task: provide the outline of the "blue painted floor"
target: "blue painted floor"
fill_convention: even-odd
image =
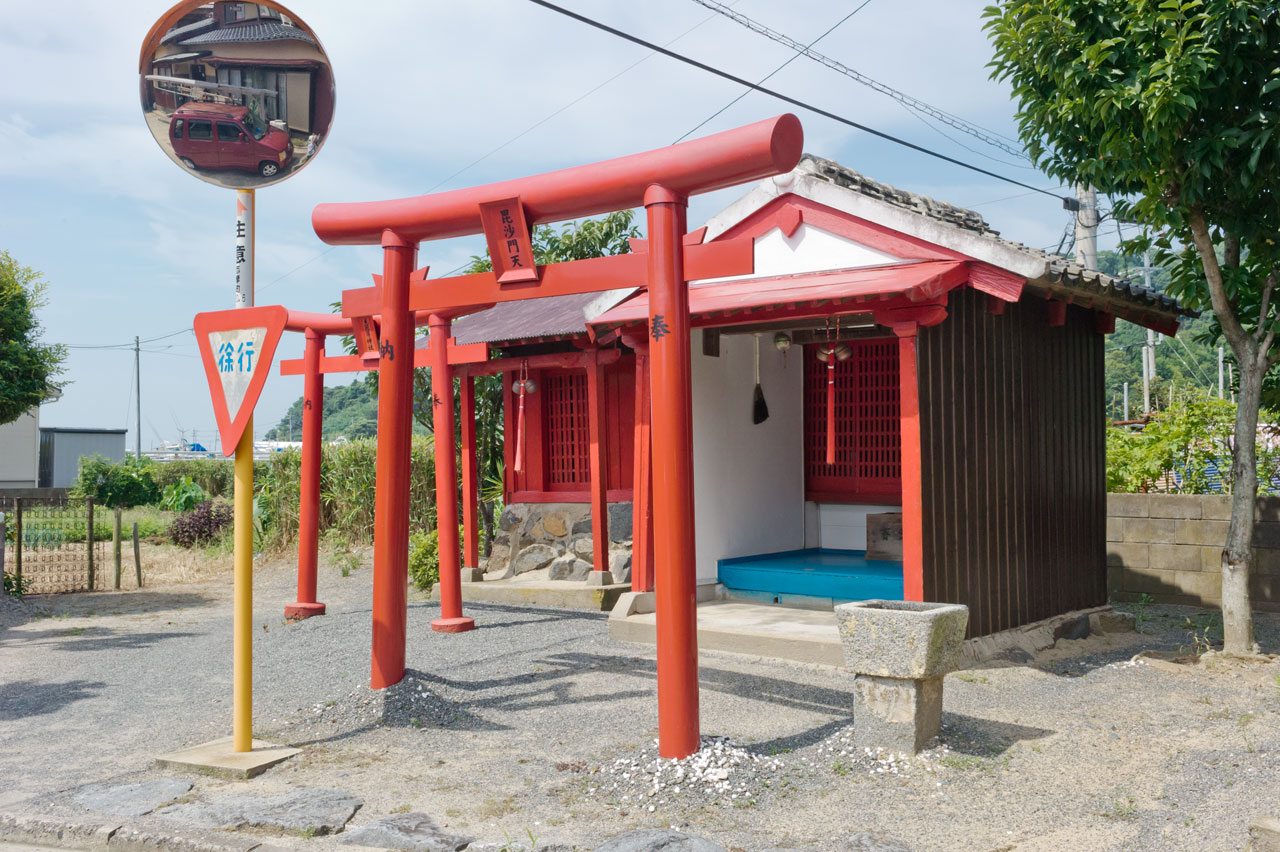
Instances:
[[[866,559],[865,551],[820,549],[805,549],[763,555],[725,559],[718,562],[719,581],[739,597],[769,599],[778,603],[782,597],[800,597],[846,601],[876,599],[901,600],[903,595],[903,570],[901,562]]]

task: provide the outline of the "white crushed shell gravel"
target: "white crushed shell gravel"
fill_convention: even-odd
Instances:
[[[793,768],[778,757],[760,755],[720,737],[702,737],[700,750],[684,759],[666,759],[658,754],[658,740],[653,740],[635,754],[618,758],[587,770],[585,794],[621,809],[637,809],[650,812],[669,804],[700,806],[750,805],[779,783]]]

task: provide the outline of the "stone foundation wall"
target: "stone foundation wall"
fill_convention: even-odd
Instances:
[[[1217,495],[1141,494],[1110,494],[1107,503],[1107,539],[1108,589],[1113,600],[1132,601],[1147,593],[1158,603],[1221,606],[1221,555],[1230,516],[1230,497]],[[1254,568],[1250,586],[1255,610],[1280,611],[1280,497],[1259,497],[1255,507]]]
[[[498,529],[490,556],[481,562],[488,579],[500,579],[548,568],[552,580],[585,580],[592,568],[593,548],[591,506],[584,503],[522,503],[507,506],[498,519]],[[610,541],[609,567],[615,583],[630,582],[631,563],[632,507],[631,502],[609,503],[608,529]]]

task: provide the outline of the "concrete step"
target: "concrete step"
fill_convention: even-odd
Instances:
[[[725,651],[756,656],[835,666],[843,666],[843,657],[834,613],[775,606],[768,606],[732,601],[714,601],[700,604],[697,609],[699,649]],[[654,613],[636,613],[623,617],[612,617],[609,622],[609,636],[615,640],[650,644],[656,644],[656,622]]]
[[[465,582],[461,584],[463,601],[542,606],[599,611],[610,611],[624,592],[630,591],[630,584],[615,584],[592,586],[580,581],[560,581],[546,580],[531,582],[514,579],[480,582]],[[439,584],[432,589],[431,599],[439,601]]]

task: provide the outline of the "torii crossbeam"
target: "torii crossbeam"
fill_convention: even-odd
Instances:
[[[688,279],[751,273],[750,245],[685,246],[687,197],[790,171],[802,156],[803,132],[798,118],[787,115],[665,148],[555,172],[443,193],[388,201],[317,205],[311,218],[318,237],[332,245],[381,245],[385,251],[382,277],[374,288],[344,292],[343,315],[352,318],[381,314],[374,558],[372,688],[382,688],[401,681],[405,668],[408,507],[414,312],[428,313],[437,446],[436,470],[442,612],[432,629],[453,632],[472,629],[474,622],[462,614],[457,539],[457,477],[453,449],[452,379],[446,343],[453,318],[504,301],[608,290],[621,286],[645,286],[649,289],[655,573],[660,754],[671,759],[688,756],[699,749]],[[537,267],[532,258],[531,228],[537,224],[601,214],[644,205],[648,224],[648,255],[587,260]],[[414,270],[419,242],[484,233],[494,272],[435,281]]]

